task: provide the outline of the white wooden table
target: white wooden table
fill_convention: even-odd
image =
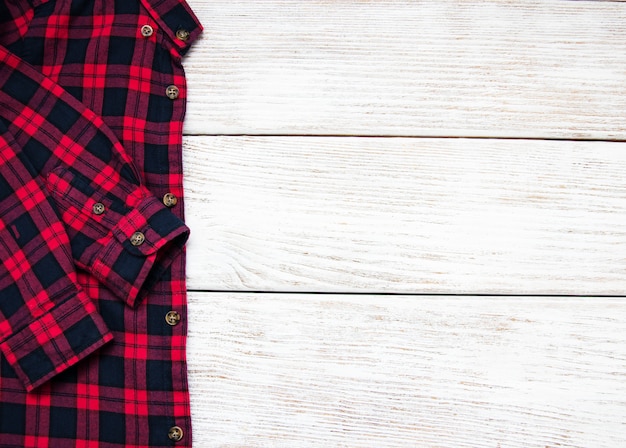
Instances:
[[[186,215],[193,234],[188,245],[188,281],[190,308],[189,360],[195,447],[625,447],[626,439],[626,3],[553,0],[335,0],[189,0],[206,30],[185,60],[190,95],[185,138]]]

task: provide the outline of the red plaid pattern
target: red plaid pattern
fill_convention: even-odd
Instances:
[[[183,221],[182,152],[182,127],[187,89],[180,60],[203,29],[184,0],[0,0],[0,447],[122,447],[191,446],[191,429],[185,353],[186,329],[185,245],[189,232]],[[167,192],[178,197],[176,204],[161,200]],[[181,319],[165,320],[172,311]]]

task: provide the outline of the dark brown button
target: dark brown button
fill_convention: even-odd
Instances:
[[[188,40],[190,35],[189,31],[188,31],[184,29],[180,29],[176,31],[176,36],[179,40],[183,41],[187,41]]]
[[[133,246],[138,246],[144,243],[145,239],[145,235],[141,232],[137,231],[139,232],[135,232],[130,238],[130,241]]]
[[[183,432],[182,428],[181,428],[177,426],[174,426],[169,429],[168,435],[169,439],[175,442],[181,441],[183,438],[184,433]]]
[[[166,193],[163,198],[163,203],[165,206],[170,208],[175,206],[177,203],[177,198],[174,194],[170,193]]]
[[[175,311],[169,311],[166,315],[165,319],[168,325],[172,326],[176,326],[180,321],[181,317],[179,313]]]
[[[96,215],[100,215],[104,213],[105,211],[105,205],[99,202],[93,205],[93,213]]]
[[[179,96],[179,89],[175,85],[171,85],[166,88],[166,94],[169,99],[173,100],[178,98]]]
[[[143,27],[142,25],[141,32],[142,36],[147,37],[153,36],[152,35],[154,31],[153,28],[149,25],[144,25]]]

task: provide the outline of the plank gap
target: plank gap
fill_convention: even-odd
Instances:
[[[335,296],[376,296],[441,297],[453,297],[466,298],[470,297],[491,298],[496,298],[500,297],[509,298],[592,298],[604,298],[617,299],[626,298],[626,295],[570,294],[543,294],[489,293],[435,293],[423,292],[417,293],[395,292],[382,292],[372,291],[364,292],[302,291],[296,291],[242,290],[219,290],[197,289],[188,289],[187,292],[194,294],[242,294],[265,295],[291,295],[295,294],[302,295]]]
[[[266,133],[224,133],[214,134],[189,131],[191,132],[184,132],[184,137],[198,137],[235,138],[239,137],[244,138],[252,138],[256,137],[263,138],[353,138],[376,139],[382,138],[397,139],[437,139],[460,140],[486,140],[509,141],[517,141],[521,140],[533,142],[539,141],[556,142],[599,142],[622,143],[626,142],[626,139],[596,138],[579,138],[573,137],[569,138],[555,137],[512,137],[479,135],[471,136],[439,135],[417,135],[375,134],[291,134],[284,133],[280,134]]]

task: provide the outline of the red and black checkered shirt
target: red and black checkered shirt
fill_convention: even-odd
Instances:
[[[186,301],[184,245],[190,232],[183,222],[182,128],[187,90],[181,60],[202,27],[184,0],[0,0],[0,447],[122,447],[191,446],[190,410],[185,352],[186,330]]]

